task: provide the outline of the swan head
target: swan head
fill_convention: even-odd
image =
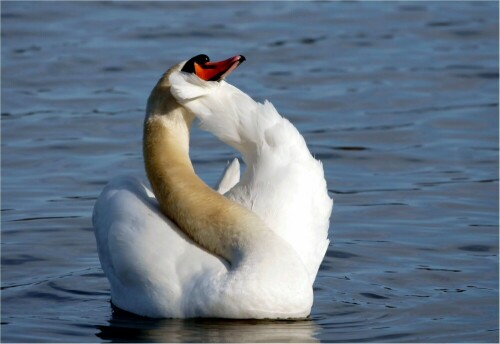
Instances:
[[[222,61],[215,62],[211,62],[208,55],[200,54],[171,68],[166,75],[171,86],[170,93],[182,104],[194,99],[208,94],[216,90],[225,83],[224,79],[246,59],[243,55],[237,55]]]
[[[216,81],[220,82],[245,60],[246,60],[244,56],[238,55],[219,62],[210,62],[210,58],[204,54],[200,54],[185,62],[181,70],[181,72],[194,74],[204,81]]]
[[[226,84],[224,80],[229,74],[245,60],[245,56],[239,55],[217,62],[211,62],[207,55],[199,54],[188,60],[180,62],[167,70],[152,91],[148,100],[146,118],[156,115],[166,114],[178,105],[184,105],[189,101],[211,93],[216,90],[222,85]]]

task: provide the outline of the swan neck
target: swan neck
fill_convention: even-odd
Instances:
[[[144,125],[143,149],[146,172],[156,198],[162,212],[193,240],[208,251],[224,258],[232,264],[241,260],[244,252],[251,252],[250,246],[255,246],[258,231],[269,231],[265,225],[257,216],[238,204],[231,201],[219,194],[209,187],[196,175],[189,157],[189,132],[193,118],[190,112],[176,102],[169,92],[161,91],[156,87],[153,91],[148,103],[148,110]]]

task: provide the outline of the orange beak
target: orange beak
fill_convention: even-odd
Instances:
[[[206,62],[202,65],[195,62],[194,64],[195,74],[202,79],[208,81],[220,81],[222,80],[244,61],[246,60],[244,56],[240,55],[235,56],[230,58],[229,59],[217,62]]]

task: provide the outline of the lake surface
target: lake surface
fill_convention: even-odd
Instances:
[[[357,341],[384,342],[498,342],[499,137],[498,104],[498,2],[363,2],[359,3],[259,2],[179,2],[2,2],[1,175],[2,342],[87,342],[110,341],[182,342]],[[329,237],[332,241],[315,283],[315,301],[310,318],[304,321],[150,320],[112,309],[109,286],[99,264],[91,222],[92,207],[105,183],[117,175],[133,175],[145,179],[141,150],[142,124],[146,98],[159,77],[170,65],[204,52],[216,60],[243,53],[248,60],[227,80],[258,100],[269,99],[303,134],[312,153],[323,162],[330,193],[335,202]],[[237,153],[198,128],[193,130],[191,155],[197,172],[209,185],[215,184],[224,166]]]

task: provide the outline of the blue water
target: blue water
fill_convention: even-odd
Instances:
[[[2,342],[86,342],[109,341],[183,342],[356,341],[387,342],[498,342],[498,238],[498,173],[499,149],[498,92],[498,2],[247,2],[1,2],[1,146],[1,215]],[[227,80],[258,100],[269,99],[303,134],[313,154],[323,161],[329,190],[336,203],[330,228],[331,243],[315,284],[315,303],[308,321],[154,320],[136,317],[111,308],[109,286],[98,261],[91,222],[92,207],[103,186],[116,175],[126,174],[145,178],[141,152],[142,123],[146,98],[159,77],[170,65],[200,53],[208,54],[214,61],[242,53],[248,60]],[[197,173],[212,186],[225,165],[236,153],[207,133],[193,129],[191,154]]]

